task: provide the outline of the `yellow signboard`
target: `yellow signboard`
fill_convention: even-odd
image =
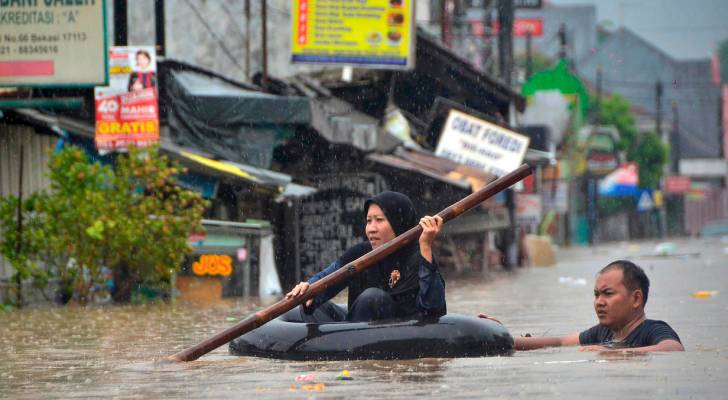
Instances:
[[[414,66],[414,0],[294,0],[292,24],[292,62],[297,63],[352,65],[363,68],[409,69]]]
[[[0,0],[0,86],[90,86],[106,84],[107,80],[105,5],[105,0],[23,0]]]
[[[224,277],[227,277],[231,275],[233,271],[232,258],[227,255],[202,255],[198,261],[193,262],[192,270],[195,275],[220,275]]]

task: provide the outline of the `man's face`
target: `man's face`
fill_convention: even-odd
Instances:
[[[632,320],[642,307],[642,299],[641,290],[630,290],[623,284],[623,270],[616,268],[607,271],[599,275],[595,283],[594,293],[595,297],[594,302],[595,311],[599,320],[600,324],[612,330],[619,330]]]

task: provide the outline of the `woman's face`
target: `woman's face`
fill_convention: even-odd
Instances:
[[[148,68],[150,63],[150,61],[148,57],[144,54],[140,53],[136,55],[136,61],[139,69],[144,70]]]
[[[391,226],[389,221],[380,207],[376,204],[372,204],[368,207],[365,233],[373,249],[374,249],[386,243],[396,237],[396,235]]]

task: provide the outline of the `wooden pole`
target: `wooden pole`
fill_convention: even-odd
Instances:
[[[390,241],[340,268],[336,271],[311,285],[303,295],[290,298],[285,298],[270,306],[248,317],[237,324],[212,337],[192,347],[170,356],[168,360],[181,362],[192,361],[247,332],[252,330],[281,315],[308,300],[320,294],[330,287],[338,284],[367,269],[389,255],[402,248],[407,244],[418,239],[422,231],[421,225],[417,225]],[[532,173],[532,169],[528,164],[524,164],[512,172],[492,182],[482,189],[462,199],[438,213],[445,223],[460,215],[501,191],[511,186]]]

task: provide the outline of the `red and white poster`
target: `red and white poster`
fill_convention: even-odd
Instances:
[[[142,148],[159,142],[159,121],[156,61],[154,46],[144,47],[111,47],[109,57],[109,87],[95,87],[95,104],[96,124],[95,135],[96,146],[99,151],[111,151],[126,150],[131,144]]]

